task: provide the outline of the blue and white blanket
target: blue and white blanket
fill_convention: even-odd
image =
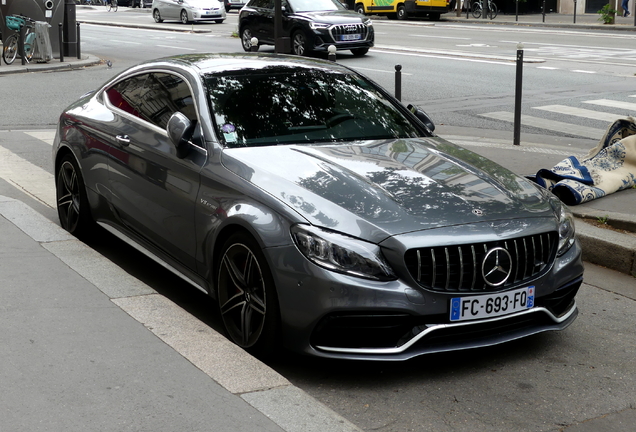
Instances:
[[[537,183],[550,190],[568,205],[580,204],[636,185],[636,119],[630,117],[616,121],[610,125],[604,136],[596,147],[581,159],[571,156],[561,162],[551,169],[541,169],[534,178]]]

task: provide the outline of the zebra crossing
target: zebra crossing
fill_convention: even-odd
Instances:
[[[599,124],[603,122],[608,124],[631,115],[636,116],[636,103],[609,99],[582,100],[581,104],[590,105],[590,109],[572,106],[555,104],[539,106],[535,106],[531,108],[537,115],[521,114],[521,125],[596,140],[601,139],[607,127],[593,127],[589,125],[589,120],[594,120]],[[497,111],[480,114],[481,117],[510,123],[514,123],[514,112]],[[550,114],[555,114],[572,117],[572,123],[551,119]],[[581,117],[588,120],[587,124],[581,121]],[[615,112],[607,112],[608,108],[613,109]],[[636,97],[636,95],[629,95],[629,97]]]

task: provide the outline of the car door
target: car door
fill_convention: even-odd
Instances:
[[[197,114],[191,89],[184,78],[173,73],[153,72],[121,81],[107,90],[106,95],[116,115],[115,123],[119,132],[115,139],[117,145],[110,149],[109,180],[113,208],[124,225],[135,234],[166,253],[190,269],[195,269],[195,238],[194,209],[200,182],[199,172],[205,161],[205,150],[195,147],[184,157],[179,157],[175,147],[169,139],[165,128],[168,120],[174,112],[179,111],[198,124]],[[198,142],[202,141],[199,133]]]
[[[181,3],[183,3],[178,0],[162,0],[161,2],[163,11],[162,9],[161,13],[163,18],[171,20],[178,19],[180,18]]]

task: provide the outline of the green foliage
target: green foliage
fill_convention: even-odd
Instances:
[[[606,215],[607,216],[597,217],[597,221],[602,224],[606,225],[608,221],[608,216]]]
[[[617,12],[616,10],[612,9],[609,3],[605,5],[597,12],[597,13],[601,16],[597,19],[605,24],[612,24],[614,23],[614,19]]]

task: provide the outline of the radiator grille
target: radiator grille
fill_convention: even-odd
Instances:
[[[357,40],[366,40],[368,35],[368,27],[363,24],[347,24],[345,25],[335,25],[330,28],[331,36],[335,42],[349,42]],[[358,39],[346,39],[348,35],[353,35],[358,33],[361,37]]]
[[[491,292],[503,290],[530,280],[539,276],[549,269],[555,257],[558,239],[557,232],[552,232],[502,241],[426,248],[410,249],[405,253],[405,263],[412,277],[423,287],[434,291],[451,292]],[[484,278],[484,267],[486,274],[493,266],[493,253],[490,254],[490,261],[484,266],[484,259],[493,249],[506,250],[500,254],[505,256],[501,263],[502,269],[511,273],[502,284],[491,285]]]

